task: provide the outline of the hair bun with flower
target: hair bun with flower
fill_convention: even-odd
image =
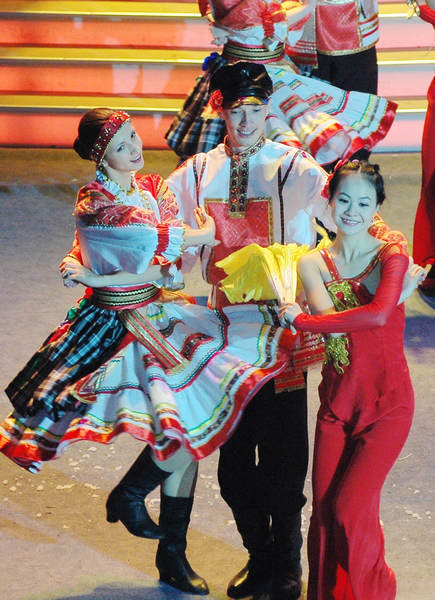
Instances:
[[[337,162],[334,166],[332,171],[328,174],[326,182],[322,190],[321,195],[325,199],[329,200],[329,186],[331,181],[341,167],[350,161],[341,159],[337,161]]]

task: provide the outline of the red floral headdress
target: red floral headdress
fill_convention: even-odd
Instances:
[[[359,164],[360,160],[356,159],[351,160],[347,159],[340,159],[335,165],[332,171],[328,175],[325,185],[322,190],[321,195],[329,201],[329,186],[332,179],[340,168],[344,166],[345,164],[350,163]]]
[[[105,123],[101,129],[94,143],[89,155],[90,160],[94,161],[98,165],[103,158],[108,145],[113,136],[114,136],[122,125],[130,118],[129,114],[123,111],[115,111]]]

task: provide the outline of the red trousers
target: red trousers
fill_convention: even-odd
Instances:
[[[384,556],[384,538],[379,519],[380,494],[385,479],[404,445],[411,425],[413,410],[413,394],[406,387],[400,391],[404,399],[373,424],[359,432],[353,424],[341,422],[327,407],[321,407],[317,419],[313,465],[313,508],[308,537],[309,580],[308,587],[308,600],[394,600],[396,592],[395,574],[386,564]]]

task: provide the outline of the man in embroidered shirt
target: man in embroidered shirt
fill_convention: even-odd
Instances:
[[[318,217],[330,229],[335,228],[329,219],[326,201],[321,195],[326,179],[324,170],[305,152],[266,140],[263,134],[272,83],[263,65],[241,62],[220,68],[211,79],[211,106],[226,122],[227,136],[224,142],[208,153],[195,155],[169,176],[167,182],[182,205],[185,221],[194,225],[194,208],[198,205],[204,206],[215,219],[217,246],[201,250],[203,276],[211,285],[209,305],[222,308],[228,301],[217,285],[225,273],[214,264],[232,252],[254,242],[264,247],[276,242],[314,245],[316,240],[314,218]],[[306,386],[303,372],[301,368],[288,370],[286,377],[268,383],[249,404],[232,438],[221,448],[218,473],[222,496],[231,508],[244,545],[249,553],[249,562],[229,583],[227,594],[233,598],[241,598],[267,590],[271,592],[271,600],[291,600],[299,597],[301,589],[300,553],[302,538],[300,530],[301,510],[306,500],[303,491],[308,459],[306,407]],[[313,344],[299,349],[299,356],[308,363],[318,360],[319,345]]]

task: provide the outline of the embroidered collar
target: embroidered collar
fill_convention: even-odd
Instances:
[[[121,187],[118,183],[111,179],[109,179],[105,173],[98,169],[96,171],[96,179],[109,193],[115,197],[115,202],[119,204],[130,205],[142,207],[145,205],[149,208],[149,204],[146,200],[146,198],[138,186],[134,173],[131,174],[131,187],[128,191]]]
[[[227,144],[225,139],[224,143],[226,152],[230,159],[230,179],[228,205],[230,217],[238,218],[243,217],[246,211],[248,203],[248,199],[247,194],[248,190],[249,170],[249,161],[250,157],[257,153],[265,145],[265,137],[261,136],[257,142],[241,153],[234,152]]]
[[[233,160],[240,160],[247,159],[258,152],[265,144],[265,136],[261,135],[257,142],[243,151],[239,153],[236,152],[231,149],[227,142],[228,136],[225,137],[224,142],[225,150],[228,156]]]

